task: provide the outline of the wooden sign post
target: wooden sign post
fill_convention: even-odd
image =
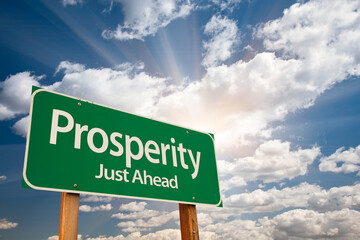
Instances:
[[[77,240],[78,230],[78,226],[79,206],[79,202],[80,194],[74,193],[69,193],[63,192],[62,194],[61,207],[60,219],[59,234],[59,240]]]
[[[197,205],[183,204],[179,203],[180,222],[181,232],[181,236],[182,240],[199,240],[199,234],[197,221],[196,206]]]

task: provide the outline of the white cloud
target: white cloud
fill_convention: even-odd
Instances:
[[[28,114],[30,106],[31,92],[31,86],[33,85],[63,93],[121,109],[126,111],[130,111],[150,116],[155,104],[162,95],[166,88],[165,79],[161,78],[152,77],[143,72],[138,72],[142,65],[136,66],[124,65],[114,69],[107,68],[95,69],[85,69],[83,65],[67,62],[60,62],[57,71],[64,70],[64,77],[61,81],[49,86],[41,85],[39,81],[45,76],[35,76],[28,72],[23,72],[10,76],[0,83],[0,120],[12,119],[18,115]],[[28,117],[21,119],[13,126],[13,130],[18,134],[25,137],[27,132]]]
[[[120,211],[129,211],[133,212],[144,211],[147,204],[146,202],[131,202],[127,204],[122,204],[119,208]]]
[[[4,175],[1,175],[0,177],[0,181],[4,181],[8,178]]]
[[[27,135],[29,124],[29,116],[26,116],[17,121],[12,127],[12,129],[15,133],[16,134],[21,136],[25,138],[27,137]]]
[[[286,10],[282,18],[264,24],[258,31],[258,37],[264,38],[264,45],[268,50],[281,52],[285,58],[293,58],[300,59],[304,64],[299,74],[299,80],[306,82],[308,88],[318,87],[321,92],[336,82],[344,79],[348,74],[355,75],[360,75],[359,57],[360,51],[355,45],[359,41],[360,35],[358,26],[360,19],[358,12],[360,7],[360,3],[354,0],[338,1],[332,1],[330,5],[328,1],[316,0],[304,4],[296,3]],[[306,81],[309,77],[311,81]]]
[[[293,187],[289,188],[284,188],[280,190],[273,188],[269,190],[265,191],[258,189],[250,193],[234,194],[225,199],[224,200],[224,205],[227,206],[242,209],[243,212],[272,212],[277,211],[291,207],[308,207],[308,201],[314,193],[320,193],[322,189],[316,185],[311,185],[307,183],[303,183],[298,186]]]
[[[74,6],[82,3],[84,1],[82,0],[62,0],[62,3],[65,8],[67,5],[71,5]]]
[[[85,66],[81,64],[69,62],[70,61],[61,61],[56,70],[55,75],[61,71],[62,70],[64,70],[64,73],[67,74],[79,72],[81,72],[85,70]]]
[[[278,140],[271,140],[260,145],[256,150],[253,156],[235,159],[235,162],[219,161],[218,165],[220,174],[226,175],[241,176],[246,182],[260,180],[266,183],[271,182],[278,182],[284,179],[293,179],[294,177],[306,174],[308,165],[312,164],[316,157],[320,155],[320,147],[314,147],[310,149],[298,149],[294,151],[290,151],[290,142],[282,142]],[[232,186],[227,186],[224,190],[228,189]],[[235,185],[236,183],[231,184]]]
[[[82,193],[80,201],[83,202],[110,202],[114,199],[111,197],[102,196],[94,195],[83,195]]]
[[[147,220],[139,219],[135,221],[124,221],[117,224],[117,226],[123,228],[127,231],[131,229],[139,229],[137,228],[145,229],[155,227],[159,227],[163,225],[171,220],[179,219],[179,215],[178,211],[174,211],[172,212],[163,212],[158,216],[152,217]]]
[[[319,170],[323,172],[327,172],[346,173],[359,172],[360,168],[360,145],[355,148],[350,147],[349,150],[345,150],[344,146],[336,150],[336,152],[331,155],[327,157],[323,157],[320,159]]]
[[[114,214],[111,216],[112,218],[125,219],[133,219],[148,218],[156,216],[157,216],[161,213],[159,211],[153,210],[143,209],[145,210],[132,212],[128,214],[120,213]]]
[[[339,211],[320,213],[315,211],[309,210],[296,209],[277,216],[273,219],[268,221],[265,218],[262,223],[270,226],[267,227],[273,228],[272,236],[276,239],[343,239],[356,239],[360,233],[360,213],[357,211],[345,209]]]
[[[58,240],[59,238],[59,236],[57,235],[53,235],[55,236],[48,237],[47,240]],[[83,235],[79,234],[78,233],[77,240],[82,240],[82,236]]]
[[[109,211],[113,208],[112,207],[110,203],[109,204],[96,206],[82,205],[79,207],[79,210],[84,212],[88,212],[105,211]]]
[[[108,39],[113,38],[120,40],[130,40],[135,39],[144,40],[144,37],[155,34],[159,29],[165,27],[173,20],[187,16],[191,11],[194,6],[187,1],[165,0],[166,1],[152,0],[145,1],[139,0],[118,0],[118,2],[122,3],[125,20],[122,26],[119,24],[116,30],[106,30],[102,32],[103,37]]]
[[[226,17],[217,16],[213,16],[210,21],[206,24],[204,32],[205,34],[210,35],[210,39],[204,43],[205,54],[202,63],[205,67],[215,66],[226,60],[231,57],[233,50],[234,45],[239,42],[238,35],[238,29],[235,21],[231,20]]]
[[[10,222],[5,218],[1,218],[3,219],[0,219],[0,229],[10,229],[14,228],[18,226],[18,223]]]
[[[236,175],[228,179],[224,180],[220,180],[220,184],[221,188],[222,191],[226,191],[235,187],[239,187],[246,186],[247,184],[243,177],[241,176]],[[220,167],[223,168],[223,166]]]
[[[256,221],[235,219],[235,220],[208,225],[200,230],[216,233],[215,239],[239,239],[239,235],[243,239],[253,239],[272,240],[270,239],[287,240],[330,239],[356,239],[360,232],[359,228],[360,212],[353,210],[345,209],[338,211],[321,213],[311,210],[295,209],[276,216],[272,219],[265,217]]]
[[[3,82],[0,82],[0,120],[5,120],[13,118],[17,115],[22,114],[27,114],[29,111],[30,105],[31,89],[31,85],[38,86],[40,85],[39,81],[45,76],[35,76],[30,72],[23,72],[8,76]]]
[[[356,184],[358,185],[350,186],[334,187],[327,191],[327,190],[318,191],[314,192],[308,200],[309,207],[316,210],[320,211],[339,210],[345,208],[360,208],[360,184]]]
[[[166,230],[162,230],[144,235],[143,234],[142,236],[140,232],[134,232],[125,237],[126,236],[120,235],[112,237],[100,236],[96,238],[87,238],[87,240],[176,240],[176,239],[180,240],[181,238],[180,231],[177,229],[164,229]]]
[[[234,7],[239,4],[242,0],[212,0],[213,3],[219,6],[222,11],[226,10],[233,11]]]

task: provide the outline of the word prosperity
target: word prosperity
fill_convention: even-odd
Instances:
[[[154,176],[153,178],[152,176],[147,174],[146,170],[143,171],[143,176],[139,170],[135,170],[134,174],[132,178],[131,183],[136,183],[138,182],[143,185],[153,185],[158,187],[162,187],[178,189],[178,186],[177,175],[174,176],[174,178],[169,180],[168,178],[164,177]],[[99,174],[94,177],[98,179],[105,178],[106,180],[119,181],[130,182],[129,177],[129,172],[125,169],[121,171],[121,170],[108,169],[103,167],[103,164],[100,164]]]
[[[74,134],[74,149],[80,149],[83,135],[87,133],[87,143],[89,148],[96,153],[102,153],[106,152],[113,156],[119,157],[125,154],[126,167],[131,169],[132,160],[139,160],[143,158],[144,154],[146,158],[150,163],[168,165],[167,151],[171,152],[173,167],[178,167],[178,155],[180,160],[180,164],[183,169],[189,169],[189,164],[192,164],[193,172],[191,175],[192,179],[196,178],[198,174],[200,163],[201,152],[197,152],[195,157],[191,149],[184,148],[183,143],[179,143],[177,147],[173,145],[162,143],[158,143],[152,140],[148,140],[144,145],[142,140],[135,136],[124,135],[118,132],[112,132],[109,139],[109,136],[103,129],[94,127],[90,129],[88,125],[75,124],[73,116],[67,112],[53,108],[50,136],[50,144],[57,144],[58,133]],[[102,143],[100,147],[94,145],[94,138],[95,134],[100,135],[102,139]],[[67,122],[66,126],[59,126],[59,116],[67,118]],[[171,137],[171,143],[175,145],[175,139]],[[132,150],[135,143],[136,154]],[[75,132],[71,131],[75,128]]]

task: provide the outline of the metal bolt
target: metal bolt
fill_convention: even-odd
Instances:
[[[79,101],[78,106],[81,106],[81,103]]]
[[[189,134],[189,131],[186,131],[186,134]]]
[[[73,188],[77,188],[77,184],[72,185],[75,187]]]
[[[192,197],[193,200],[195,200],[195,197]]]

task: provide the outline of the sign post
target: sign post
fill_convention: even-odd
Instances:
[[[176,202],[185,206],[199,204],[221,206],[221,201],[213,135],[132,114],[91,102],[47,90],[33,88],[23,175],[23,181],[26,186],[34,189],[63,192],[63,206],[61,223],[66,220],[67,198],[80,193]],[[188,214],[184,207],[184,217]]]
[[[61,205],[60,219],[59,230],[59,240],[77,240],[78,231],[78,227],[79,205],[79,201],[80,195],[75,193],[69,193],[63,192],[62,194]]]
[[[179,203],[179,208],[180,222],[181,232],[181,236],[182,240],[199,240],[199,235],[196,210],[196,205],[184,204]]]

